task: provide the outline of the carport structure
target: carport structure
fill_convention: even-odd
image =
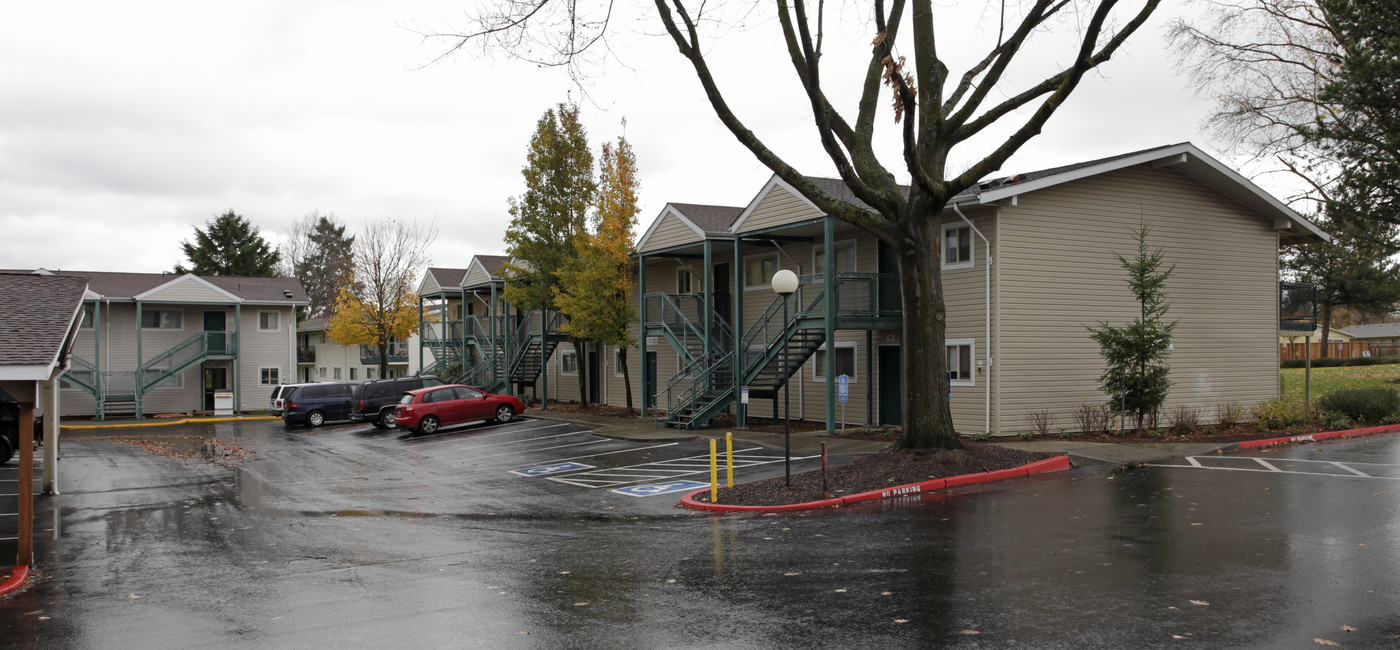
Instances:
[[[88,290],[88,280],[82,277],[0,273],[0,389],[19,402],[19,453],[17,566],[28,566],[32,561],[34,460],[33,445],[33,416],[39,396],[44,396],[45,435],[44,492],[56,493],[57,459],[56,454],[59,426],[58,379],[65,370],[81,321],[83,299]]]

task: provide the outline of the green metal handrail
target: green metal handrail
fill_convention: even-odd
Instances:
[[[140,375],[142,392],[148,389],[211,354],[237,355],[237,332],[223,331],[202,331],[142,364]],[[150,377],[150,373],[156,373],[154,377]]]

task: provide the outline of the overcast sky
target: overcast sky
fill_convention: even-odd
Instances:
[[[435,225],[440,234],[431,250],[433,266],[464,267],[474,254],[501,254],[509,197],[524,192],[520,172],[535,122],[548,107],[578,96],[561,72],[468,51],[428,66],[447,46],[417,33],[461,26],[474,1],[397,3],[375,0],[219,3],[214,2],[10,2],[0,15],[0,267],[155,272],[168,270],[183,259],[179,244],[212,217],[231,208],[252,221],[271,242],[309,211],[329,212],[353,228],[384,217]],[[615,57],[596,70],[582,112],[594,148],[626,130],[640,164],[643,229],[668,201],[744,206],[770,175],[718,122],[687,63],[643,11],[645,4],[619,10],[610,42]],[[1188,80],[1176,73],[1162,29],[1177,9],[1167,4],[1102,71],[1089,77],[1045,129],[1000,171],[1005,175],[1188,140],[1217,153],[1201,124],[1210,104],[1195,97]],[[732,15],[710,51],[718,76],[737,113],[781,154],[809,174],[832,175],[782,52],[777,24],[761,15]],[[871,36],[857,23],[865,2],[829,3],[825,84],[847,105]],[[997,24],[979,3],[964,2],[957,13],[940,5],[941,44],[955,70],[966,63],[955,53],[985,50]],[[1067,59],[1073,50],[1061,39],[1032,54],[1013,80],[1028,80]],[[974,141],[952,164],[967,165],[991,143]],[[1078,18],[1068,17],[1049,38],[1071,31]]]

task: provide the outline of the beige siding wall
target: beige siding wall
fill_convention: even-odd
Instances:
[[[664,249],[673,246],[701,241],[701,237],[691,227],[672,214],[666,213],[641,250],[644,252]]]
[[[217,303],[230,301],[229,296],[194,279],[187,278],[175,282],[170,286],[148,296],[144,300],[148,302],[163,301],[201,303]]]
[[[239,389],[241,408],[246,411],[268,408],[269,398],[274,383],[292,383],[297,365],[295,358],[295,315],[290,307],[257,306],[245,305],[242,309],[241,318],[238,324],[240,344],[239,355],[240,359],[239,370],[241,383]],[[259,330],[259,311],[271,311],[278,313],[278,327],[274,330]],[[276,368],[278,381],[264,384],[262,380],[262,368]]]
[[[470,266],[461,283],[461,286],[470,287],[487,284],[492,280],[483,267],[478,263],[473,263]]]
[[[823,216],[821,212],[815,209],[803,199],[775,184],[769,194],[762,199],[741,225],[742,231],[752,231]]]
[[[1204,421],[1214,421],[1216,405],[1233,402],[1245,407],[1278,395],[1276,284],[1277,237],[1268,221],[1170,169],[1132,168],[1022,196],[1018,206],[1005,208],[1000,216],[1003,239],[996,273],[1002,290],[997,358],[1001,400],[1000,431],[1011,432],[1028,429],[1026,417],[1032,410],[1047,409],[1056,419],[1055,428],[1074,429],[1070,410],[1082,402],[1101,403],[1106,399],[1096,383],[1104,365],[1086,328],[1102,320],[1119,326],[1131,321],[1139,309],[1125,287],[1125,273],[1112,253],[1133,256],[1136,247],[1131,232],[1142,218],[1154,228],[1148,244],[1163,248],[1166,263],[1177,267],[1166,288],[1172,307],[1167,317],[1180,321],[1175,333],[1168,409],[1181,405],[1200,409]]]

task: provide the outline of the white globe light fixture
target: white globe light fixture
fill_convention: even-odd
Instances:
[[[792,271],[784,269],[776,272],[771,279],[771,285],[774,292],[783,297],[783,330],[782,371],[784,378],[783,386],[784,392],[784,429],[785,451],[785,485],[790,486],[790,380],[791,375],[788,340],[789,325],[788,312],[788,304],[791,294],[795,293],[799,286],[798,276]]]
[[[771,285],[774,292],[780,295],[789,295],[795,292],[798,288],[799,284],[799,280],[796,274],[790,270],[784,269],[776,272],[771,279]]]

